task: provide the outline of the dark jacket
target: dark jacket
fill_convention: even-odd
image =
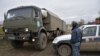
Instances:
[[[75,22],[73,23],[72,24],[72,28],[73,26],[72,30],[71,39],[71,43],[74,44],[78,42],[81,42],[82,40],[82,31],[78,28],[78,24]]]

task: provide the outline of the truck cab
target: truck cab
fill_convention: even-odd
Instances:
[[[80,27],[82,29],[83,33],[82,41],[81,46],[81,51],[100,51],[100,46],[99,48],[100,44],[100,25],[84,25]],[[57,51],[60,56],[65,56],[63,55],[67,56],[71,55],[72,50],[72,46],[70,41],[71,39],[71,34],[67,34],[69,35],[64,35],[57,37],[53,40],[53,46],[56,51]]]
[[[35,43],[36,48],[41,50],[45,48],[47,43],[47,39],[45,27],[43,26],[42,17],[41,9],[35,6],[23,6],[15,8],[14,8],[7,11],[7,13],[5,13],[4,17],[5,15],[5,18],[3,24],[5,35],[6,39],[10,40],[12,45],[14,48],[18,48],[22,47],[23,43],[26,41],[30,43]]]

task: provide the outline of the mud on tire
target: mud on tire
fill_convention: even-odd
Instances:
[[[47,44],[47,38],[46,34],[42,32],[42,34],[41,32],[38,39],[36,39],[36,44],[33,46],[38,50],[42,50],[46,48]]]

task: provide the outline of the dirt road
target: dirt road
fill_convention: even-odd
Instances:
[[[58,56],[54,50],[52,46],[51,42],[49,42],[47,48],[46,49],[42,51],[38,51],[32,47],[32,45],[27,44],[29,45],[24,45],[24,47],[19,49],[15,49],[10,45],[8,41],[2,40],[0,40],[0,56]],[[92,53],[88,52],[88,53],[83,52],[82,54],[81,52],[81,56],[100,56],[100,54],[98,53]]]
[[[33,45],[24,45],[23,48],[18,49],[14,49],[9,43],[9,42],[2,40],[0,40],[0,45],[2,45],[0,48],[0,56],[57,56],[54,51],[50,42],[49,41],[48,45],[46,49],[42,51],[38,51],[35,49],[33,49],[35,48],[31,46]]]

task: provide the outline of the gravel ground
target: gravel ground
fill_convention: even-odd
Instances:
[[[46,49],[42,51],[38,51],[32,47],[33,46],[26,43],[28,45],[24,45],[23,48],[18,49],[14,49],[9,43],[9,42],[1,39],[0,42],[0,56],[58,56],[52,46],[51,41],[49,42],[47,48]],[[89,52],[81,52],[81,56],[100,56],[100,55],[99,51],[98,53],[96,52],[91,52],[93,53]]]

